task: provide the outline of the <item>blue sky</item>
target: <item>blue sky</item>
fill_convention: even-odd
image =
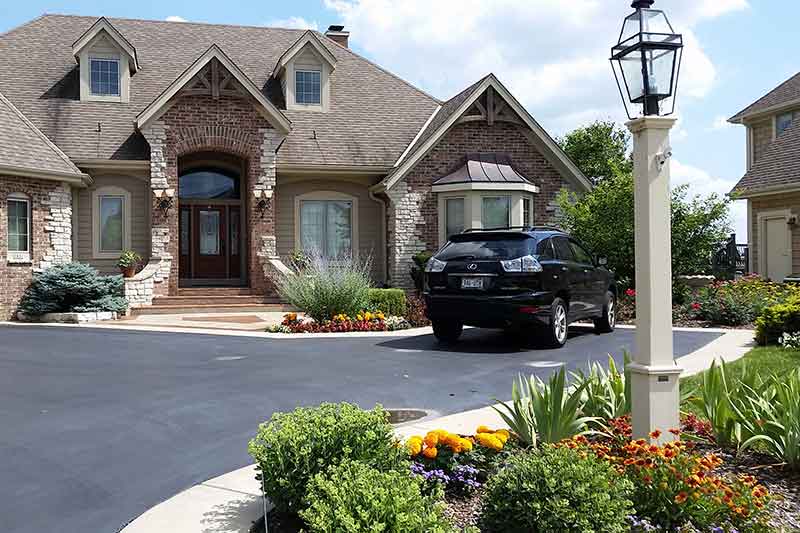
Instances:
[[[495,72],[546,129],[556,136],[599,117],[622,121],[624,116],[606,55],[629,8],[627,0],[421,0],[294,0],[290,2],[247,0],[205,1],[113,2],[94,0],[48,1],[29,0],[24,2],[5,2],[0,31],[5,31],[44,13],[60,13],[165,20],[168,16],[198,22],[325,28],[332,23],[343,23],[351,32],[352,48],[437,97],[447,98],[489,71]],[[687,46],[679,96],[679,123],[673,131],[673,182],[689,184],[693,194],[725,193],[745,171],[745,135],[742,127],[727,125],[724,120],[799,70],[800,62],[793,58],[796,48],[795,27],[789,22],[800,18],[800,2],[771,0],[657,0],[656,7],[666,10],[677,30],[686,36]],[[735,205],[733,214],[735,228],[744,242],[744,205]]]

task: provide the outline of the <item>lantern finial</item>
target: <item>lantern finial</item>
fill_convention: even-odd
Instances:
[[[635,0],[631,5],[632,8],[637,9],[649,9],[653,5],[655,0]]]

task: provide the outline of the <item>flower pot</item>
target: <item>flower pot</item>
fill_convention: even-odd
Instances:
[[[124,278],[131,278],[135,276],[136,272],[136,265],[132,265],[130,266],[124,267],[120,267],[120,270]]]

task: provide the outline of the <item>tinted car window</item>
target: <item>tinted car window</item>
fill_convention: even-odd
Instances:
[[[577,243],[573,241],[568,241],[575,257],[576,262],[589,265],[593,264],[592,256],[581,246]]]
[[[560,237],[554,237],[552,240],[555,249],[556,255],[560,260],[573,261],[575,260],[569,242],[566,238]]]
[[[439,260],[446,261],[480,259],[511,259],[520,257],[530,254],[531,238],[489,238],[483,237],[472,240],[464,240],[460,239],[449,242],[436,256]]]
[[[551,241],[551,239],[544,239],[538,243],[537,248],[537,253],[539,260],[551,260],[555,259],[555,257]]]

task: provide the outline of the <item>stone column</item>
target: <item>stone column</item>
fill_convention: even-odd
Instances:
[[[670,179],[668,154],[671,150],[669,144],[669,131],[676,119],[660,117],[643,117],[630,121],[627,125],[633,135],[634,145],[635,219],[636,323],[636,345],[633,362],[630,366],[632,394],[632,418],[634,438],[646,438],[652,430],[660,430],[666,439],[673,438],[667,430],[679,427],[679,378],[681,370],[674,361],[672,328]]]
[[[150,146],[150,162],[151,172],[150,179],[151,201],[151,255],[150,262],[155,272],[153,278],[154,286],[151,295],[165,295],[169,293],[177,294],[177,272],[172,272],[172,265],[174,256],[173,251],[177,246],[177,225],[178,216],[176,207],[171,210],[168,216],[164,216],[157,206],[157,200],[151,191],[157,189],[175,188],[177,197],[177,175],[171,181],[168,170],[167,137],[167,129],[162,120],[156,120],[145,128],[142,132]],[[172,288],[169,282],[173,278]]]
[[[72,194],[70,186],[62,183],[47,194],[47,199],[43,201],[43,205],[48,208],[48,212],[45,216],[45,233],[49,235],[50,244],[39,265],[39,269],[45,269],[56,264],[72,262]]]

